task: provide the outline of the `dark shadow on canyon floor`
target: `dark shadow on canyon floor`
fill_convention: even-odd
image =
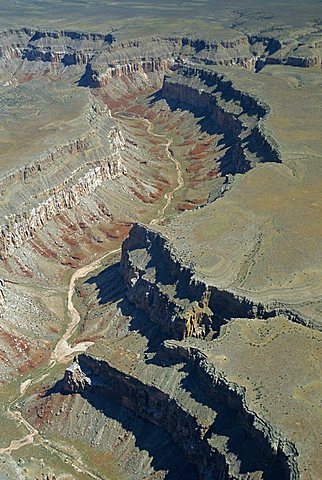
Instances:
[[[107,267],[103,270],[97,275],[89,278],[85,283],[91,285],[95,285],[98,292],[97,297],[100,305],[117,302],[123,298],[124,294],[124,286],[122,277],[119,271],[119,262]]]
[[[263,480],[285,480],[289,477],[283,454],[274,455],[269,444],[260,431],[253,427],[251,417],[245,412],[239,396],[225,390],[225,386],[205,387],[203,380],[197,374],[193,366],[185,365],[182,370],[188,374],[181,382],[181,387],[185,390],[199,403],[207,406],[217,413],[215,421],[206,434],[209,439],[213,435],[226,437],[226,447],[228,451],[235,455],[240,463],[240,473],[245,474],[250,472],[263,471]],[[90,284],[95,284],[98,291],[97,296],[101,305],[110,302],[116,303],[123,316],[129,319],[128,330],[138,332],[147,339],[148,348],[145,353],[154,353],[153,358],[147,358],[145,363],[163,366],[183,363],[182,358],[176,358],[176,353],[167,351],[162,342],[170,337],[162,331],[159,324],[153,323],[143,311],[135,307],[126,297],[126,289],[119,268],[119,263],[106,268],[98,275],[86,281]],[[110,417],[114,411],[107,402],[105,407],[101,397],[105,394],[96,395],[92,392],[86,392],[87,400],[97,408],[103,409],[104,413]],[[138,432],[133,433],[137,438],[139,448],[148,448]],[[124,417],[124,428],[129,429],[127,417]],[[153,457],[155,452],[150,452]]]
[[[106,417],[115,420],[121,424],[123,429],[133,434],[135,438],[135,444],[140,451],[146,450],[152,459],[151,464],[156,471],[162,470],[166,470],[167,472],[164,478],[167,480],[196,480],[198,477],[196,469],[194,465],[190,463],[183,453],[173,442],[169,434],[161,428],[149,422],[144,420],[131,411],[110,399],[106,398],[103,391],[97,390],[97,392],[87,391],[81,394],[96,410],[100,410]]]
[[[167,480],[198,480],[198,475],[195,466],[189,462],[187,458],[176,444],[172,440],[170,435],[160,427],[143,419],[136,415],[133,411],[128,409],[111,399],[100,389],[85,391],[79,394],[90,404],[97,410],[104,414],[107,418],[112,419],[118,422],[126,432],[132,433],[135,438],[135,445],[141,451],[147,451],[151,459],[151,465],[156,472],[162,470],[167,472],[163,478]],[[63,395],[70,395],[62,391],[62,381],[58,381],[51,389],[47,390],[42,397],[49,397],[54,394]],[[138,471],[131,474],[137,475]],[[133,478],[141,478],[139,477],[130,477]]]
[[[217,413],[216,419],[207,433],[208,439],[213,434],[225,437],[227,438],[226,449],[236,455],[240,463],[240,473],[245,474],[250,472],[263,471],[263,480],[286,480],[290,477],[283,459],[278,455],[274,455],[267,442],[260,432],[255,429],[251,424],[251,419],[242,415],[243,408],[239,399],[232,396],[231,405],[228,401],[228,394],[223,387],[217,387],[212,389],[206,388],[194,372],[192,368],[187,365],[182,369],[189,374],[181,381],[181,387],[188,392],[195,400],[204,405],[208,406]]]
[[[101,306],[110,303],[116,303],[121,315],[129,318],[128,328],[129,332],[137,331],[147,339],[148,347],[147,352],[150,353],[156,352],[162,342],[169,337],[160,329],[160,326],[150,321],[147,315],[141,310],[135,307],[126,297],[126,288],[119,269],[119,262],[107,267],[96,276],[89,278],[85,283],[95,286],[97,293],[97,298]]]
[[[178,109],[189,111],[195,118],[196,123],[199,127],[201,133],[206,133],[214,137],[218,153],[222,151],[222,155],[219,161],[219,171],[222,176],[239,173],[244,173],[250,170],[251,166],[243,157],[241,141],[237,135],[241,132],[241,128],[235,132],[219,128],[218,124],[204,108],[195,107],[187,103],[164,97],[161,89],[150,96],[149,100],[150,106],[161,100],[165,100],[172,112]],[[243,148],[252,142],[250,136],[247,141],[243,139]],[[255,151],[253,146],[251,148]]]

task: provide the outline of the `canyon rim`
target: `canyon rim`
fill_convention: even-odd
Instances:
[[[66,1],[0,0],[0,420],[0,480],[163,480],[320,480],[322,476],[321,344],[322,336],[322,5],[320,1],[289,2],[195,0],[191,1]]]

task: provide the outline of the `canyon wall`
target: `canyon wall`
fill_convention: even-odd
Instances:
[[[14,249],[19,247],[27,240],[34,237],[37,231],[55,216],[62,212],[67,208],[72,208],[79,203],[82,197],[92,193],[105,181],[112,180],[118,177],[125,172],[124,167],[119,160],[113,161],[106,159],[100,162],[100,166],[90,170],[76,183],[69,188],[60,190],[47,198],[48,199],[29,212],[11,216],[5,225],[1,227],[0,240],[0,255],[2,259],[13,253]]]
[[[10,255],[27,240],[34,237],[37,231],[58,214],[79,204],[82,197],[92,194],[103,182],[117,179],[126,172],[126,168],[122,161],[122,151],[125,145],[125,140],[119,128],[112,124],[107,111],[96,112],[98,118],[98,126],[89,130],[83,138],[76,139],[66,144],[56,148],[36,161],[5,176],[0,182],[2,198],[8,198],[9,194],[19,195],[19,192],[30,192],[27,201],[23,202],[30,208],[18,213],[7,213],[5,220],[0,229],[0,255],[3,260]],[[61,183],[57,183],[58,173],[62,168],[62,161],[66,166],[66,177]],[[53,186],[44,190],[41,186],[43,182],[50,186],[50,179]],[[20,205],[16,205],[16,210],[21,209]],[[32,195],[37,187],[37,195]],[[68,165],[70,170],[67,177]],[[39,199],[36,203],[34,198]],[[91,121],[89,126],[93,127]]]
[[[176,74],[165,78],[162,90],[162,96],[175,106],[195,111],[197,115],[205,115],[207,122],[208,128],[212,128],[223,134],[225,143],[230,149],[221,161],[221,171],[223,175],[239,173],[243,173],[250,169],[258,162],[274,162],[281,163],[281,154],[275,141],[267,136],[263,128],[261,120],[269,111],[268,107],[250,95],[239,90],[223,75],[210,70],[192,65],[187,65],[178,68]]]
[[[318,329],[321,327],[309,318],[305,318],[292,308],[277,301],[267,302],[260,302],[247,296],[243,296],[232,291],[219,289],[215,286],[207,284],[196,276],[193,267],[181,261],[165,237],[149,228],[139,224],[134,224],[127,239],[123,243],[122,250],[121,269],[126,286],[129,300],[146,313],[151,321],[159,324],[161,328],[170,338],[181,339],[191,336],[203,339],[211,331],[218,333],[222,325],[235,318],[268,318],[280,315],[285,315],[292,321]]]
[[[227,422],[234,417],[235,427],[231,435],[243,433],[243,443],[247,445],[256,459],[254,469],[263,472],[265,478],[272,480],[276,478],[294,480],[299,478],[296,459],[297,453],[296,448],[276,430],[247,408],[243,389],[230,383],[209,364],[204,354],[193,348],[166,345],[163,354],[163,360],[183,362],[197,380],[203,400],[214,413],[216,422],[205,423],[198,414],[194,415],[188,406],[183,404],[177,397],[177,392],[172,390],[171,394],[159,384],[151,383],[146,377],[144,382],[136,375],[129,374],[116,368],[106,360],[83,354],[79,356],[78,361],[67,369],[61,386],[64,393],[80,393],[91,403],[96,396],[107,398],[134,412],[141,418],[162,428],[170,434],[174,442],[183,452],[191,463],[196,464],[200,479],[243,479],[245,474],[241,468],[241,464],[246,461],[241,447],[239,459],[237,451],[231,452],[218,441],[222,434],[216,426],[220,417],[225,417]],[[189,392],[189,383],[185,385]],[[251,478],[252,473],[248,472]]]
[[[86,71],[80,83],[92,86],[103,85],[110,76],[127,75],[140,70],[147,72],[171,67],[176,60],[180,64],[190,58],[195,64],[229,66],[233,65],[259,72],[266,64],[278,63],[306,68],[313,67],[321,67],[322,58],[320,43],[313,35],[310,49],[304,49],[300,40],[255,34],[249,35],[232,31],[231,39],[213,39],[184,36],[167,36],[159,38],[152,36],[141,39],[129,40],[118,38],[118,34],[110,32],[104,33],[86,32],[67,30],[57,30],[53,31],[28,28],[8,29],[0,32],[0,61],[7,62],[19,59],[29,62],[40,61],[45,63],[66,66],[75,65],[86,66]]]

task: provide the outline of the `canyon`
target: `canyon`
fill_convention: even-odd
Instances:
[[[320,442],[322,269],[321,188],[321,78],[322,54],[321,6],[312,0],[305,8],[284,0],[278,12],[273,5],[215,5],[207,1],[164,5],[157,2],[103,5],[65,3],[66,19],[47,1],[37,7],[26,1],[21,18],[17,7],[6,6],[0,1],[6,21],[0,23],[0,416],[4,431],[0,436],[0,478],[10,479],[151,479],[318,480],[322,474]],[[208,17],[199,16],[207,7]]]

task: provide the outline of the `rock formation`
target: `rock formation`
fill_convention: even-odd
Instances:
[[[63,391],[70,394],[75,393],[79,393],[83,391],[91,385],[91,380],[84,374],[79,365],[76,361],[66,369],[64,377],[62,383],[62,387]]]
[[[170,245],[166,238],[143,225],[135,224],[123,245],[121,265],[125,283],[128,287],[128,296],[131,302],[147,313],[151,321],[158,323],[161,327],[171,338],[180,339],[191,336],[204,338],[212,329],[217,332],[221,326],[231,319],[238,318],[268,318],[282,314],[287,315],[290,320],[306,325],[320,329],[320,325],[309,318],[304,318],[290,307],[277,302],[273,302],[265,304],[237,294],[233,291],[223,290],[200,279],[191,265],[185,265]]]
[[[80,28],[88,17],[58,29],[50,19],[43,27],[9,27],[0,31],[0,109],[1,113],[0,190],[0,379],[4,404],[0,414],[8,428],[0,442],[11,476],[31,478],[61,478],[72,471],[91,478],[242,480],[314,480],[320,477],[318,438],[321,420],[318,405],[320,389],[318,365],[321,336],[321,168],[320,122],[322,49],[321,24],[309,13],[293,25],[283,9],[270,16],[272,5],[247,9],[218,5],[218,18],[193,14],[195,6],[189,1],[169,6],[151,4],[139,26],[130,25],[130,18]],[[21,449],[21,461],[9,461],[13,452],[27,445],[37,451],[31,462]],[[58,362],[70,361],[75,352],[83,351],[66,370],[62,380]],[[188,12],[186,18],[172,18],[168,28],[160,27],[172,12]],[[27,435],[18,439],[11,436],[24,430]]]
[[[183,108],[194,109],[203,112],[209,123],[213,123],[219,132],[223,132],[227,138],[226,145],[232,143],[231,152],[221,164],[221,170],[223,174],[234,173],[242,173],[250,169],[256,161],[267,162],[281,162],[281,156],[278,147],[274,145],[272,139],[268,139],[262,128],[261,118],[269,112],[268,107],[257,101],[249,95],[245,94],[234,87],[231,82],[223,76],[209,70],[191,65],[178,68],[176,75],[165,79],[162,91],[162,95],[171,102],[175,102]]]
[[[1,227],[1,257],[5,258],[13,253],[14,249],[17,248],[27,240],[33,237],[38,230],[44,226],[47,222],[67,208],[72,208],[78,204],[83,196],[91,194],[102,182],[115,179],[126,171],[125,167],[121,163],[119,159],[116,161],[110,161],[107,159],[100,162],[100,165],[88,171],[79,181],[69,188],[60,188],[56,187],[55,192],[36,208],[29,213],[25,213],[9,217],[7,225]]]
[[[63,391],[69,393],[83,393],[87,396],[103,396],[114,401],[131,410],[144,419],[157,425],[169,432],[175,442],[184,452],[190,462],[196,465],[200,478],[243,478],[243,473],[239,471],[242,459],[221,447],[215,422],[203,423],[198,415],[194,416],[188,407],[181,404],[174,393],[170,394],[161,390],[159,386],[140,381],[137,377],[121,372],[104,360],[82,355],[79,359],[79,364],[74,364],[66,370],[63,382]],[[217,411],[214,415],[234,415],[235,421],[239,423],[236,429],[241,428],[244,432],[244,442],[249,442],[249,447],[256,445],[256,470],[263,470],[264,477],[286,479],[299,479],[299,474],[296,459],[297,453],[294,446],[247,408],[243,391],[236,385],[231,385],[208,364],[206,357],[195,349],[185,350],[180,347],[176,353],[171,348],[170,355],[178,361],[184,360],[192,369],[197,377],[201,390],[205,385],[208,398],[213,398],[218,408],[224,408],[226,412]],[[166,361],[167,354],[163,357]]]

